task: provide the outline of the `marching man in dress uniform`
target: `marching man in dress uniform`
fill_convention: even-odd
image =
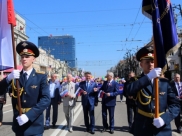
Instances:
[[[154,112],[155,114],[155,92],[153,84],[153,79],[157,77],[160,77],[161,72],[161,68],[154,68],[154,61],[153,46],[145,46],[138,51],[136,55],[137,60],[140,61],[140,65],[143,69],[143,73],[140,78],[136,81],[129,83],[126,87],[128,95],[131,96],[137,97],[137,104],[138,108],[137,113],[135,120],[134,132],[134,136],[172,136],[171,128],[170,123],[179,113],[180,109],[179,101],[178,101],[167,80],[163,78],[159,78],[159,114],[160,118],[153,118],[155,117]]]
[[[9,83],[12,81],[11,85],[13,97],[16,98],[17,91],[13,80],[11,79],[19,79],[19,83],[21,88],[21,92],[20,95],[22,115],[20,117],[19,114],[19,110],[18,105],[17,103],[13,103],[14,113],[13,120],[13,124],[12,128],[15,133],[16,136],[42,136],[44,129],[44,120],[43,111],[49,106],[50,102],[50,98],[49,87],[47,81],[47,75],[45,74],[36,72],[32,65],[35,60],[35,58],[39,56],[39,51],[37,47],[33,43],[26,41],[19,43],[16,48],[17,53],[21,56],[21,61],[23,68],[23,69],[20,73],[19,70],[15,70],[10,74],[8,75],[6,79]]]

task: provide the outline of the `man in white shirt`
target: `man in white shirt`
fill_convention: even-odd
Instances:
[[[171,83],[171,85],[173,89],[174,93],[175,91],[176,97],[180,100],[180,104],[182,107],[182,98],[180,98],[182,95],[182,82],[180,80],[180,76],[177,72],[174,77],[174,82]],[[175,123],[177,130],[178,133],[181,133],[182,131],[181,125],[180,122],[180,112],[179,114],[175,119]]]
[[[67,123],[67,127],[69,132],[72,132],[73,130],[72,125],[73,127],[74,115],[75,99],[75,93],[74,95],[75,91],[76,85],[73,81],[72,83],[72,76],[73,75],[69,74],[67,76],[67,82],[63,83],[62,86],[60,93],[61,92],[62,92],[66,90],[68,90],[68,94],[64,97],[63,98],[63,111],[64,111]]]
[[[46,112],[46,116],[45,129],[49,129],[50,127],[50,114],[51,104],[53,108],[52,124],[53,126],[51,127],[55,128],[56,126],[56,124],[58,116],[58,106],[61,102],[61,98],[59,94],[59,92],[60,84],[58,80],[57,82],[57,75],[53,73],[52,75],[51,73],[51,80],[49,82],[49,89],[50,93],[51,101],[50,105],[47,107]]]

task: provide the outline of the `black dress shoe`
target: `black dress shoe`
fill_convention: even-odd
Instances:
[[[91,134],[95,134],[95,131],[93,130],[92,129]]]
[[[46,130],[50,129],[50,126],[46,126],[45,125],[44,130]]]
[[[113,134],[114,134],[114,130],[110,130],[110,133]]]
[[[85,132],[89,132],[89,129],[87,128],[86,127]]]
[[[101,131],[102,133],[107,131],[106,127],[105,129],[104,127]]]
[[[56,128],[56,125],[54,124],[53,123],[52,128]]]
[[[177,129],[177,133],[181,134],[182,130],[181,128],[179,129]]]

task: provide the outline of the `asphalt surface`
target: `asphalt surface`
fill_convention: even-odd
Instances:
[[[88,136],[93,135],[85,131],[84,122],[82,106],[81,105],[80,100],[79,98],[75,108],[75,119],[73,128],[73,132],[71,133],[65,128],[66,122],[65,117],[63,111],[63,106],[61,103],[59,106],[58,116],[58,120],[56,126],[56,128],[51,128],[47,130],[45,130],[43,135],[46,136]],[[119,101],[119,97],[118,95],[117,104],[115,110],[115,127],[114,136],[131,136],[133,135],[128,132],[128,127],[126,110],[126,106],[125,102],[121,102]],[[0,136],[14,136],[14,134],[12,130],[11,131],[13,112],[12,114],[11,98],[9,97],[7,97],[7,101],[6,105],[4,105],[3,109],[3,113],[4,117],[3,120],[3,124],[0,128]],[[102,118],[101,109],[101,105],[100,101],[98,105],[95,109],[95,136],[109,136],[111,135],[109,132],[101,133],[102,127]],[[174,121],[172,121],[171,124],[173,132],[173,136],[182,136],[182,134],[180,134],[176,133],[176,128],[174,124]]]

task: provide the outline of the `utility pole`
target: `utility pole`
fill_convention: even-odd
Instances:
[[[44,49],[48,54],[48,68],[49,68],[48,72],[48,76],[50,76],[50,67],[51,69],[49,62],[50,57],[51,55],[51,51],[55,49],[50,49],[50,46],[49,49]]]

